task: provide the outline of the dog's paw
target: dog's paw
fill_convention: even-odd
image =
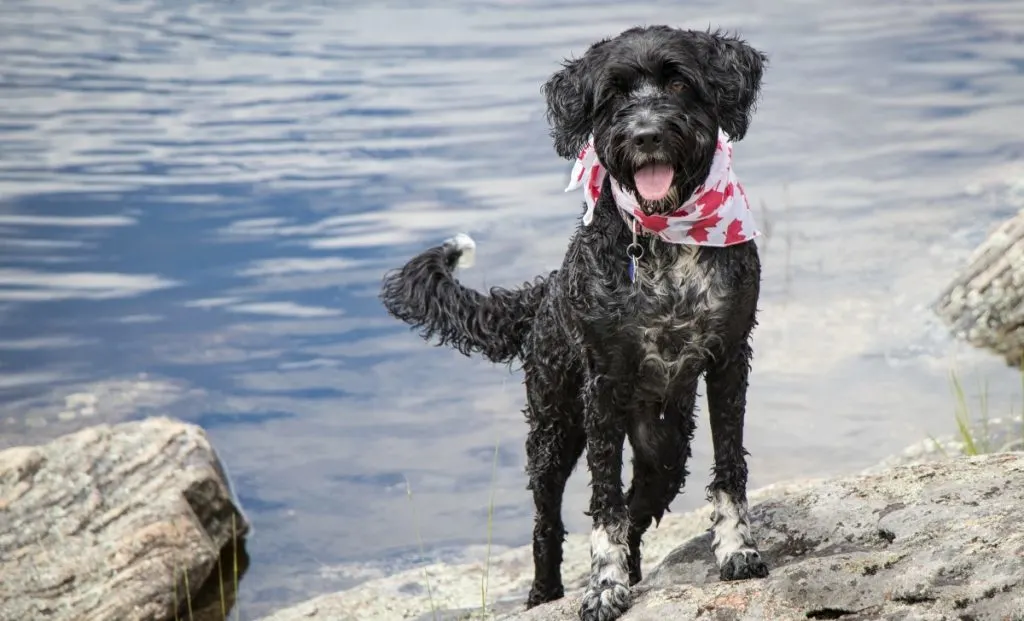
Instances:
[[[599,584],[590,586],[582,596],[579,614],[581,621],[613,621],[626,612],[631,604],[631,591],[625,584],[614,582],[603,582]]]
[[[560,599],[564,596],[564,589],[561,585],[551,588],[542,588],[535,585],[531,587],[526,603],[526,609],[530,609],[539,605]]]
[[[720,577],[722,581],[740,580],[754,578],[763,578],[769,576],[769,570],[758,551],[753,549],[735,551],[727,558],[720,568]]]

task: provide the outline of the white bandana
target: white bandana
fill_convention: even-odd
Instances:
[[[727,135],[719,129],[718,142],[708,178],[694,192],[691,197],[669,215],[646,215],[633,195],[612,178],[610,184],[615,202],[628,225],[638,224],[641,232],[646,232],[670,243],[722,247],[749,241],[762,234],[757,228],[745,193],[732,169],[732,145]],[[590,225],[606,172],[599,160],[591,137],[575,162],[567,192],[583,186],[587,209],[583,218],[584,225]]]

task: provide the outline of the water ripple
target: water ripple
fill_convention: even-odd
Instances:
[[[578,197],[562,194],[568,166],[551,151],[539,87],[564,57],[581,54],[589,42],[640,22],[737,29],[772,57],[761,104],[748,138],[737,147],[737,169],[771,234],[762,246],[766,273],[748,420],[752,484],[865,466],[921,436],[948,430],[945,376],[953,347],[926,305],[992,224],[1019,208],[1024,142],[1018,121],[1024,101],[1024,5],[1014,1],[863,2],[851,5],[820,0],[625,3],[522,0],[315,3],[7,0],[0,5],[0,347],[3,445],[40,440],[88,424],[162,412],[199,422],[212,434],[258,527],[242,600],[247,615],[347,584],[367,573],[323,570],[373,558],[376,566],[399,567],[417,541],[403,481],[410,480],[424,538],[437,553],[481,541],[491,487],[498,493],[494,535],[505,544],[523,544],[530,532],[522,453],[521,391],[518,374],[425,345],[384,315],[374,296],[381,275],[417,249],[462,230],[481,241],[477,267],[459,276],[470,286],[510,285],[557,266],[579,211]],[[998,364],[974,352],[957,352],[957,360],[988,376],[992,408],[1008,405],[1017,380]],[[564,513],[570,529],[586,529],[586,476],[572,479]],[[702,421],[690,470],[702,474],[710,464],[708,433]],[[676,512],[703,502],[701,494],[687,493],[674,504]],[[495,483],[488,480],[496,436],[501,457]]]

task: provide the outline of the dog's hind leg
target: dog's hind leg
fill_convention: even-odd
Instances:
[[[746,452],[743,446],[743,433],[751,349],[745,338],[741,343],[723,351],[724,355],[709,367],[706,378],[708,394],[709,415],[714,455],[714,475],[708,490],[714,505],[712,546],[719,567],[721,580],[733,580],[767,576],[769,572],[759,553],[752,535],[746,497],[747,473]]]
[[[532,381],[529,372],[527,378],[529,405],[525,413],[530,425],[526,446],[528,464],[529,488],[532,492],[535,506],[535,522],[533,536],[534,577],[527,601],[527,608],[564,597],[564,589],[561,577],[562,548],[565,534],[561,511],[565,485],[585,447],[581,408],[578,397],[574,394],[558,396],[549,383]]]
[[[627,494],[630,518],[629,541],[629,578],[631,586],[642,579],[640,547],[644,534],[653,521],[659,522],[683,486],[688,474],[686,465],[691,453],[691,443],[695,428],[694,413],[698,375],[692,374],[690,379],[673,388],[670,398],[666,401],[663,413],[652,411],[649,416],[635,418],[628,433],[634,451],[632,484]]]

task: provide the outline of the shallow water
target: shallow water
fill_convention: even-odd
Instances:
[[[747,427],[752,486],[792,477],[855,471],[925,436],[953,430],[948,370],[955,363],[972,387],[984,379],[992,412],[1008,412],[1020,380],[998,360],[952,344],[926,307],[989,229],[1024,204],[1024,4],[1017,2],[839,2],[738,0],[642,3],[538,1],[335,3],[217,3],[5,1],[0,11],[0,446],[39,441],[85,425],[169,413],[208,428],[255,527],[240,605],[246,617],[413,562],[421,542],[429,555],[445,556],[486,540],[488,496],[495,490],[494,540],[507,545],[527,543],[532,524],[523,466],[520,375],[425,344],[384,315],[375,297],[381,272],[456,231],[469,231],[480,244],[477,266],[462,276],[471,286],[511,285],[557,266],[579,211],[578,197],[562,194],[569,166],[554,155],[547,137],[539,86],[564,56],[582,53],[589,42],[640,22],[737,29],[773,59],[751,132],[736,150],[736,169],[770,234],[763,244],[765,272]],[[711,459],[707,427],[701,420],[687,492],[672,505],[675,512],[700,505]],[[586,475],[571,480],[565,519],[572,530],[586,530]]]

